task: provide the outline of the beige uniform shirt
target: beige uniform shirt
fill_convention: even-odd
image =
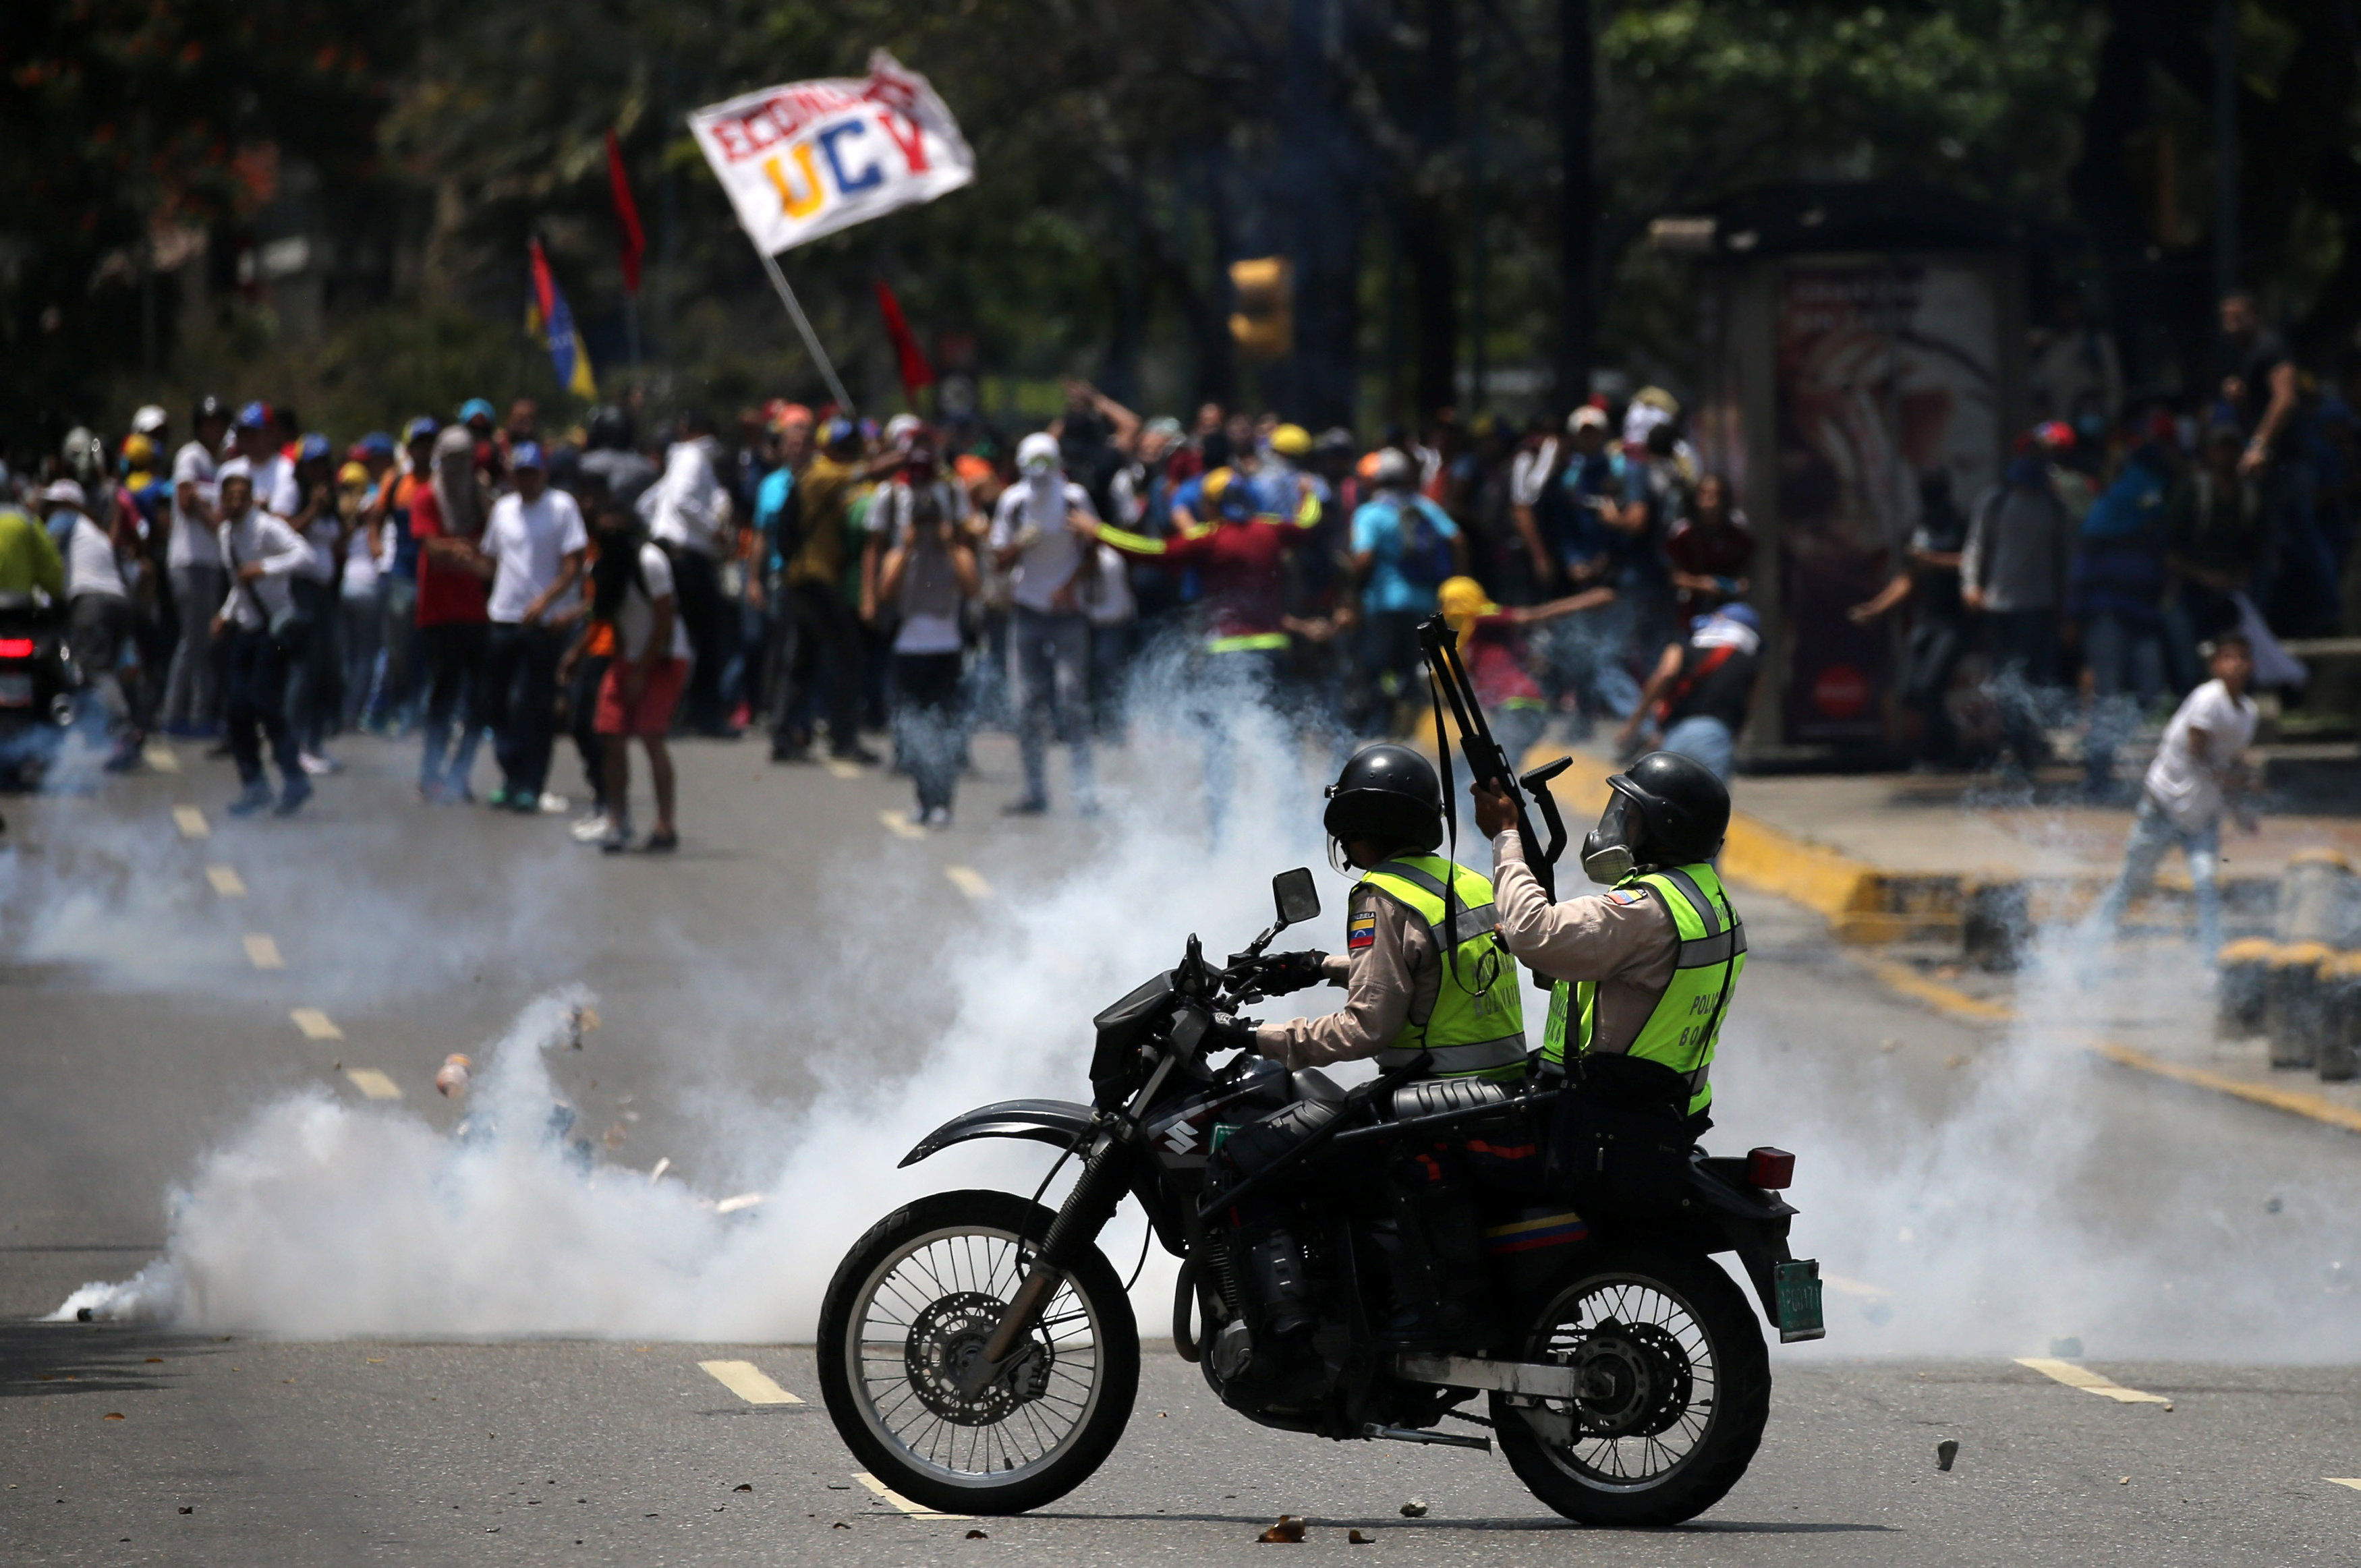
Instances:
[[[1633,888],[1547,904],[1527,863],[1518,832],[1510,828],[1494,839],[1495,905],[1502,919],[1498,928],[1514,958],[1548,980],[1598,982],[1592,1049],[1622,1054],[1637,1036],[1674,977],[1680,941],[1671,916],[1650,892]]]
[[[1405,907],[1371,885],[1356,884],[1348,905],[1348,931],[1354,917],[1368,912],[1376,918],[1368,946],[1327,959],[1329,981],[1345,986],[1348,995],[1343,1010],[1327,1016],[1259,1025],[1256,1033],[1256,1052],[1295,1069],[1372,1057],[1393,1042],[1407,1025],[1424,1021],[1433,1012],[1439,992],[1440,968],[1433,939],[1424,926]]]

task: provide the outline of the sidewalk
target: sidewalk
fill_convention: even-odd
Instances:
[[[2118,870],[2133,812],[2081,805],[2065,769],[2032,791],[2004,795],[1987,776],[1913,774],[1741,776],[1732,789],[1736,809],[1722,867],[1734,879],[1805,905],[1828,917],[1840,940],[1858,943],[1959,940],[1971,911],[2022,891],[2037,923],[2080,916],[2104,890]],[[2257,835],[2224,831],[2223,876],[2232,934],[2267,929],[2279,878],[2291,856],[2307,850],[2332,849],[2361,866],[2361,816],[2266,816]],[[2186,926],[2189,885],[2184,863],[2170,855],[2158,875],[2158,896],[2133,908],[2133,921]],[[1608,758],[1579,751],[1560,789],[1574,815],[1595,815],[1603,806]]]

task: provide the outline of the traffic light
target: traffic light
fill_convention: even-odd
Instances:
[[[1250,359],[1271,361],[1286,357],[1292,350],[1292,264],[1283,257],[1238,259],[1229,269],[1236,309],[1228,320],[1233,339],[1241,354]]]

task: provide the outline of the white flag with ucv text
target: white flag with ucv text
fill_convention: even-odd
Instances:
[[[742,226],[763,254],[774,254],[907,205],[933,200],[972,181],[974,159],[950,113],[926,81],[881,49],[872,54],[867,78],[814,80],[772,87],[699,110],[689,120],[692,132],[728,193]]]

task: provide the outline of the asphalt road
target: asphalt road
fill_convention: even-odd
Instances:
[[[743,1304],[708,1299],[716,1281],[755,1278],[788,1326],[854,1234],[901,1191],[979,1180],[976,1167],[891,1175],[915,1124],[998,1093],[1081,1091],[1063,1080],[1088,1014],[1173,952],[1193,925],[1213,946],[1249,935],[1263,906],[1257,880],[1306,849],[1295,796],[1249,796],[1217,850],[1205,850],[1191,754],[1148,726],[1130,756],[1110,758],[1107,818],[1004,821],[1005,742],[986,737],[952,832],[920,841],[891,829],[900,784],[818,768],[770,769],[755,745],[684,747],[683,851],[600,858],[555,822],[415,804],[408,749],[354,742],[351,769],[291,823],[228,823],[226,766],[177,748],[179,770],[0,807],[0,1558],[11,1563],[1224,1561],[1283,1511],[1312,1521],[1306,1550],[1427,1562],[2217,1563],[2349,1562],[2361,1537],[2361,1139],[2013,1040],[1883,992],[1813,920],[1763,900],[1749,903],[1752,965],[1722,1061],[1711,1144],[1778,1141],[1800,1154],[1797,1245],[1839,1281],[1824,1345],[1774,1350],[1773,1420],[1756,1464],[1730,1497],[1690,1527],[1646,1535],[1587,1531],[1543,1511],[1497,1458],[1387,1444],[1335,1445],[1246,1425],[1213,1405],[1194,1369],[1153,1345],[1124,1444],[1072,1495],[1021,1519],[910,1518],[857,1478],[818,1406],[810,1352],[784,1325],[759,1343],[690,1343]],[[399,1165],[478,1107],[437,1097],[434,1069],[453,1050],[488,1069],[485,1044],[537,995],[575,985],[594,993],[599,1026],[545,1053],[605,1194],[666,1169],[657,1191],[764,1199],[733,1218],[735,1252],[772,1255],[771,1272],[710,1277],[672,1332],[645,1312],[656,1269],[545,1187],[511,1193],[522,1221],[478,1202],[467,1221],[549,1286],[511,1332],[455,1330],[467,1238],[438,1228]],[[302,1095],[385,1138],[382,1180],[365,1163],[247,1190],[251,1210],[223,1214],[222,1152],[249,1157],[258,1117]],[[37,1323],[84,1282],[135,1276],[167,1246],[200,1283],[173,1322]],[[412,1289],[382,1332],[305,1332],[357,1311],[381,1257]],[[2169,1403],[2121,1401],[2065,1385],[2014,1358],[2059,1356]],[[280,1273],[257,1305],[225,1271],[245,1259]],[[749,1401],[745,1362],[800,1403]]]

